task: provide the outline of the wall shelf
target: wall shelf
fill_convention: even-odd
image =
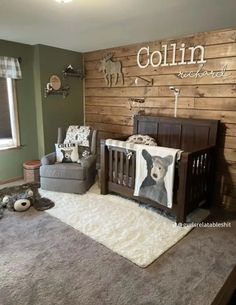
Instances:
[[[45,88],[44,91],[44,97],[46,98],[50,95],[62,95],[63,98],[67,97],[69,95],[69,91],[70,87],[68,86],[69,87],[65,87],[58,90],[56,90]]]
[[[80,70],[68,71],[65,70],[63,71],[62,72],[64,78],[71,77],[77,77],[81,79],[81,81],[84,77],[84,73]]]

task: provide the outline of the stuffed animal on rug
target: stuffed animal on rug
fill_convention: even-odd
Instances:
[[[40,196],[38,190],[37,185],[31,184],[25,184],[20,186],[5,188],[0,191],[0,218],[3,218],[4,210],[7,209],[10,211],[23,212],[27,210],[32,206],[37,210],[42,211],[53,207],[54,203],[50,200],[46,198]]]
[[[150,155],[147,150],[143,149],[141,154],[146,161],[147,167],[147,175],[142,183],[140,188],[139,195],[150,199],[158,202],[163,205],[167,206],[167,193],[164,179],[166,175],[169,166],[173,161],[173,156],[169,155],[165,157],[153,156]]]

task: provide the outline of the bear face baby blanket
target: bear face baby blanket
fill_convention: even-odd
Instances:
[[[170,208],[172,207],[173,201],[173,197],[174,175],[176,160],[179,160],[181,155],[181,150],[163,147],[153,146],[140,145],[136,145],[136,170],[135,185],[134,196],[138,196],[143,197],[150,199]]]

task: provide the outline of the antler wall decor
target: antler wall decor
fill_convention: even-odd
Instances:
[[[134,82],[136,86],[140,85],[149,86],[153,86],[153,79],[151,78],[145,78],[140,76],[136,76],[135,80]]]
[[[145,98],[128,98],[129,108],[129,110],[132,110],[134,108],[138,108],[138,112],[137,114],[145,113],[144,112],[144,108],[142,107],[141,109],[141,104],[144,104],[145,102]]]

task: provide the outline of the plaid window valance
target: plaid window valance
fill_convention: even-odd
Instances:
[[[20,64],[17,58],[2,56],[0,56],[0,77],[7,78],[17,79],[21,79],[22,78],[21,67],[20,69]]]

